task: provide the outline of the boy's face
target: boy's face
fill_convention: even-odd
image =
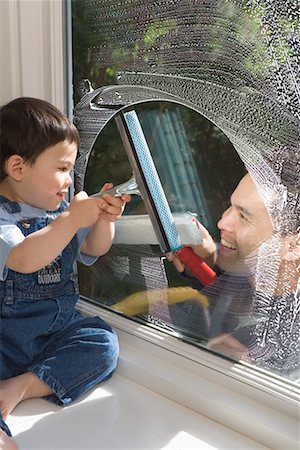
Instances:
[[[18,191],[19,197],[18,201],[23,202],[42,209],[49,210],[55,210],[59,208],[61,202],[67,194],[72,181],[71,175],[71,171],[74,166],[77,153],[77,145],[74,143],[70,143],[66,140],[48,148],[41,153],[33,165],[24,164],[23,170],[23,174]]]
[[[240,182],[231,197],[231,205],[223,214],[217,225],[220,230],[221,239],[217,261],[218,266],[222,269],[231,272],[245,272],[249,269],[253,263],[253,258],[257,253],[258,248],[260,244],[272,236],[273,231],[273,227],[262,198],[256,188],[256,186],[248,173]]]

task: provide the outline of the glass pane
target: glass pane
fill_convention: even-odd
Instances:
[[[135,109],[142,127],[167,199],[184,243],[190,243],[189,229],[192,217],[197,217],[217,240],[218,233],[216,225],[223,210],[227,209],[229,196],[245,172],[245,168],[232,145],[223,133],[209,121],[194,111],[176,104],[152,102],[138,105]],[[127,206],[124,215],[116,225],[116,236],[113,247],[107,255],[90,268],[80,266],[81,293],[87,297],[107,306],[112,306],[119,311],[151,324],[159,324],[164,328],[197,340],[208,337],[208,329],[205,333],[199,324],[199,318],[202,314],[202,305],[196,318],[195,311],[190,316],[186,312],[194,302],[197,306],[201,297],[193,287],[193,280],[189,280],[180,275],[168,261],[160,250],[157,239],[144,203],[140,196],[133,196],[132,200]],[[112,180],[115,185],[122,183],[130,178],[132,170],[114,119],[112,119],[99,135],[92,149],[86,171],[84,190],[91,194],[95,193],[107,180]],[[169,305],[178,298],[180,305]],[[125,298],[133,294],[139,294],[134,298]],[[192,295],[196,296],[196,302],[188,297]]]
[[[135,196],[117,225],[116,241],[110,252],[90,268],[80,268],[81,291],[87,298],[177,335],[233,359],[243,360],[291,380],[299,379],[299,248],[299,113],[297,49],[299,38],[297,18],[290,4],[255,2],[215,0],[208,2],[183,0],[169,2],[88,1],[73,1],[73,42],[75,117],[82,139],[76,174],[77,189],[85,189],[90,193],[97,191],[106,180],[121,184],[131,177],[132,169],[113,117],[118,109],[133,107],[137,113],[150,149],[169,205],[177,223],[194,213],[217,243],[217,280],[204,287],[190,272],[181,273],[182,266],[167,260],[156,240],[145,199]],[[94,94],[87,78],[99,89]],[[243,179],[245,168],[250,175]]]

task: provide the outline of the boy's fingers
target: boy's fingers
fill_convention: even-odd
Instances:
[[[100,190],[100,192],[104,192],[105,191],[113,188],[113,183],[105,183]]]
[[[88,198],[88,196],[86,192],[85,191],[81,191],[79,192],[74,196],[73,200],[77,201],[82,200]]]
[[[121,199],[126,203],[130,202],[131,200],[131,195],[127,194],[122,194]]]

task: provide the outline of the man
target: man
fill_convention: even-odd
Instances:
[[[203,327],[203,311],[199,311],[199,305],[192,301],[181,305],[170,306],[171,315],[179,321],[181,328],[194,335],[197,324],[201,323],[200,336],[207,339],[209,348],[237,359],[249,360],[272,370],[293,369],[298,365],[298,360],[295,342],[299,341],[299,308],[291,308],[292,303],[296,297],[297,281],[297,267],[299,263],[299,239],[294,234],[281,239],[281,258],[278,262],[278,272],[277,285],[273,291],[274,295],[272,299],[266,298],[266,293],[257,290],[256,282],[258,266],[261,262],[261,249],[273,239],[275,233],[271,219],[263,200],[251,176],[247,174],[241,180],[231,197],[231,205],[223,214],[217,225],[220,231],[220,242],[217,246],[206,229],[199,223],[199,230],[202,236],[202,244],[191,247],[196,254],[217,271],[219,276],[212,285],[204,287],[191,278],[181,261],[171,253],[167,255],[168,260],[172,261],[177,270],[190,279],[193,285],[209,298],[209,318],[206,324],[206,331]],[[274,325],[256,312],[257,303],[266,305],[266,316],[274,320]],[[288,292],[284,291],[285,282],[279,277],[287,273],[291,275]],[[265,334],[263,344],[258,345],[257,332]],[[277,326],[279,332],[274,331]]]
[[[231,205],[223,214],[217,225],[220,230],[220,243],[217,251],[217,247],[207,230],[200,224],[198,224],[202,239],[201,244],[192,246],[194,252],[211,266],[216,263],[219,268],[225,271],[246,273],[251,272],[251,268],[253,264],[253,259],[257,254],[257,250],[260,244],[272,236],[273,232],[273,226],[268,212],[251,176],[247,174],[242,179],[233,193],[231,197]],[[184,266],[178,258],[169,253],[168,259],[172,261],[179,272],[184,272]]]

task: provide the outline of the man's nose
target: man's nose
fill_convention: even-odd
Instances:
[[[232,231],[234,224],[234,220],[233,213],[231,207],[230,207],[223,213],[221,219],[218,221],[217,226],[220,230]]]

